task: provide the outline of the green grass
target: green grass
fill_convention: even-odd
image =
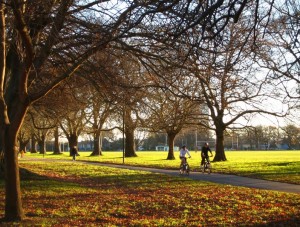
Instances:
[[[213,163],[213,171],[219,173],[232,174],[276,181],[300,184],[300,151],[227,151],[226,154],[228,161],[224,162],[219,162]],[[168,168],[175,169],[179,167],[179,152],[175,152],[176,160],[166,160],[167,156],[167,152],[152,152],[137,152],[138,157],[129,158],[125,158],[125,164],[139,166],[145,166],[161,168]],[[103,156],[97,157],[90,157],[91,152],[80,152],[80,156],[76,159],[80,160],[109,163],[122,164],[123,160],[122,152],[103,152]],[[26,157],[34,157],[50,159],[70,159],[68,152],[60,155],[52,155],[50,152],[45,156],[38,154],[26,154]],[[188,160],[192,169],[196,169],[199,167],[200,159],[200,152],[191,151],[192,158]]]
[[[21,172],[21,185],[23,196],[23,206],[27,217],[21,226],[296,226],[300,224],[300,195],[296,194],[229,186],[200,181],[193,181],[184,177],[175,177],[147,172],[112,168],[83,164],[79,162],[56,162],[32,161],[24,159],[20,162]],[[0,206],[4,207],[4,196],[3,187],[0,187]],[[4,215],[4,209],[0,209],[0,216]],[[80,159],[87,158],[82,155]],[[4,181],[0,181],[1,186]]]

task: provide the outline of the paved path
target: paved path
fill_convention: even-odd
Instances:
[[[181,176],[183,177],[187,177],[194,180],[200,180],[212,182],[222,184],[247,187],[252,188],[263,189],[277,191],[300,194],[300,185],[284,183],[251,178],[247,177],[243,177],[234,175],[222,174],[213,173],[209,174],[206,173],[204,174],[200,172],[190,172],[190,176]],[[111,164],[90,162],[86,161],[75,161],[82,163],[92,165],[97,165],[110,167],[127,169],[136,170],[147,171],[155,173],[166,174],[174,176],[180,176],[178,170],[162,169],[143,167],[124,165]],[[47,161],[51,161],[56,162],[65,161],[67,160],[51,159],[38,159],[24,158],[24,160]]]
[[[222,184],[237,186],[270,190],[279,191],[291,193],[295,193],[300,194],[300,185],[284,183],[264,180],[238,176],[234,175],[222,174],[213,173],[209,174],[206,173],[204,174],[200,172],[190,172],[190,176],[181,176],[183,177],[187,177],[194,180],[202,180]],[[119,168],[135,170],[149,171],[150,172],[157,173],[166,174],[174,176],[179,176],[179,170],[171,170],[151,168],[122,165],[107,164],[101,163],[96,163],[86,162],[82,161],[83,163],[97,165],[106,166],[115,168]]]

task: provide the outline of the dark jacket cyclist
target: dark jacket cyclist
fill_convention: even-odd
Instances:
[[[201,166],[203,166],[205,162],[205,158],[209,164],[209,162],[210,162],[208,154],[209,151],[212,157],[212,155],[213,155],[208,143],[206,142],[202,148],[201,153],[201,158],[202,158],[201,162]]]

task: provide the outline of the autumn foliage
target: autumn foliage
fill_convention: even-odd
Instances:
[[[86,164],[62,161],[48,162],[38,162],[26,161],[21,163],[22,192],[24,196],[24,207],[26,218],[22,224],[27,225],[64,226],[209,226],[255,226],[259,225],[266,226],[282,225],[287,226],[296,226],[300,224],[300,195],[239,187],[227,186],[199,181],[193,181],[181,176],[176,177],[139,171],[118,169]],[[1,188],[1,206],[4,202],[4,192]],[[4,215],[2,209],[0,215]]]

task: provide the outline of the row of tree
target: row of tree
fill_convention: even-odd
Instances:
[[[235,129],[227,130],[224,137],[224,144],[225,150],[287,150],[300,149],[300,128],[291,124],[283,127],[263,126],[264,125],[246,127],[242,129]],[[63,142],[58,138],[53,140],[57,134],[57,128],[51,130],[47,130],[46,136],[40,136],[43,134],[37,132],[40,130],[34,129],[31,137],[27,137],[26,132],[21,131],[19,139],[19,151],[28,151],[32,153],[46,154],[46,148],[48,152],[52,150],[54,154],[59,154],[65,151],[69,151],[69,143]],[[124,143],[123,138],[116,137],[112,132],[103,132],[99,139],[100,143],[94,141],[94,137],[86,134],[78,146],[79,150],[88,151],[88,152],[92,151],[91,155],[102,155],[106,151],[114,151],[123,150]],[[215,139],[213,134],[207,130],[200,130],[197,128],[186,128],[178,134],[174,140],[174,146],[179,148],[184,145],[187,145],[188,149],[197,151],[200,150],[205,142],[209,142],[212,149],[215,150]],[[147,151],[156,151],[158,146],[163,146],[164,150],[169,146],[168,139],[168,135],[164,132],[150,132],[140,131],[137,128],[138,134],[135,130],[135,136],[133,144],[134,150]]]
[[[300,149],[300,128],[291,124],[283,127],[267,126],[263,125],[247,127],[240,129],[235,129],[227,130],[224,137],[224,144],[225,150],[274,150],[285,149],[287,150]],[[214,135],[208,131],[200,131],[193,129],[186,129],[179,133],[175,141],[175,146],[180,147],[183,145],[187,145],[190,150],[200,150],[205,142],[209,142],[212,149],[215,149],[215,142]],[[166,145],[165,135],[161,133],[152,133],[149,137],[139,141],[139,147],[141,147],[145,150],[155,150],[157,145]]]
[[[96,147],[98,147],[101,132],[119,127],[126,136],[126,149],[130,155],[134,155],[134,132],[137,127],[150,129],[155,132],[163,130],[168,135],[169,147],[168,159],[174,158],[173,147],[175,138],[178,133],[191,125],[214,131],[216,136],[216,152],[215,161],[226,161],[224,149],[224,137],[227,130],[240,124],[239,119],[250,120],[255,113],[285,116],[298,99],[299,69],[299,2],[292,0],[267,2],[240,0],[193,1],[156,0],[142,1],[127,0],[119,1],[94,0],[84,1],[65,0],[57,1],[52,0],[46,1],[1,0],[0,5],[0,67],[1,71],[0,84],[0,157],[4,157],[5,165],[5,218],[9,220],[21,220],[25,217],[22,206],[18,160],[17,139],[25,135],[27,127],[39,128],[41,138],[45,137],[47,129],[59,127],[65,134],[71,147],[76,145],[80,134],[85,130],[93,134]],[[291,82],[296,83],[296,89],[290,88]],[[284,105],[283,109],[276,109],[277,104]],[[55,138],[58,134],[56,129]]]

